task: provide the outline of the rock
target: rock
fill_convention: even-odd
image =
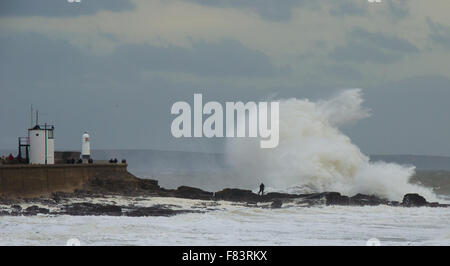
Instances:
[[[297,202],[297,204],[309,206],[321,205],[325,204],[326,205],[350,205],[354,203],[348,196],[344,196],[342,195],[338,192],[324,192],[322,193],[313,193],[309,194],[299,195],[299,200],[295,202]]]
[[[238,202],[247,202],[247,204],[256,204],[259,202],[272,202],[276,200],[280,200],[287,201],[292,200],[296,198],[304,197],[304,195],[299,195],[283,193],[274,192],[268,193],[264,195],[260,195],[256,194],[249,190],[237,189],[236,188],[232,189],[228,188],[221,191],[215,193],[213,198],[217,200],[222,200]]]
[[[63,197],[64,199],[64,196],[68,196],[63,194],[65,193],[61,192],[55,192],[53,193],[52,193],[51,197],[55,202],[56,203],[60,203]]]
[[[262,196],[262,200],[266,201],[270,201],[278,199],[293,199],[298,198],[303,196],[304,195],[289,194],[285,193],[271,192]]]
[[[1,197],[1,194],[0,196],[0,205],[12,205],[17,201],[11,200],[9,200]]]
[[[12,212],[13,211],[19,212],[22,211],[22,207],[19,205],[12,205],[11,208]]]
[[[165,207],[167,206],[161,205],[153,205],[155,206],[147,207],[137,207],[125,213],[126,216],[135,217],[157,216],[165,216],[167,217],[183,213],[191,213],[195,212],[200,213],[199,211],[179,210],[175,210]]]
[[[403,197],[402,206],[411,207],[415,207],[426,206],[428,203],[425,198],[416,193],[409,193],[411,194],[407,194]]]
[[[34,205],[25,209],[24,215],[30,215],[45,214],[49,214],[49,210],[48,209],[39,207],[39,206]]]
[[[261,197],[249,190],[235,189],[233,189],[228,188],[221,191],[215,193],[215,197],[214,198],[218,200],[236,201],[243,202],[256,202],[260,201]]]
[[[432,207],[440,207],[444,206],[442,205],[437,202],[432,202],[427,204],[429,205],[427,206]]]
[[[401,203],[397,201],[390,201],[386,204],[390,206],[395,206],[396,207],[401,206]]]
[[[197,199],[208,200],[212,199],[212,198],[214,194],[210,192],[207,192],[197,188],[185,186],[179,186],[176,191],[175,189],[174,195],[177,197],[192,199]]]
[[[139,188],[145,190],[149,190],[153,191],[154,190],[158,190],[160,188],[157,180],[147,179],[140,179],[139,182]]]
[[[350,204],[350,200],[348,196],[342,196],[340,193],[336,192],[326,192],[324,193],[323,193],[326,200],[326,205],[348,205]]]
[[[303,195],[303,198],[307,200],[317,200],[324,199],[324,197],[325,193],[310,193],[312,194],[307,194]]]
[[[278,200],[274,200],[271,205],[271,208],[281,208],[283,203],[282,202],[281,200],[277,199]]]
[[[108,205],[89,203],[72,203],[74,204],[64,206],[64,210],[62,214],[72,215],[77,216],[89,215],[96,216],[102,215],[113,216],[121,216],[122,214],[122,209],[120,206],[112,205]]]
[[[358,194],[350,198],[350,204],[352,205],[363,206],[370,205],[368,206],[373,206],[383,204],[388,204],[389,202],[388,200],[382,199],[378,197],[373,195]]]

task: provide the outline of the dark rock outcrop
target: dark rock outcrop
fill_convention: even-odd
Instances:
[[[411,194],[407,194],[403,197],[402,206],[409,207],[419,207],[428,205],[428,203],[425,198],[416,193],[409,193]]]
[[[300,204],[308,206],[321,205],[350,205],[350,200],[348,196],[344,196],[337,192],[325,192],[321,193],[315,193],[299,195],[298,197],[299,199],[297,203]]]
[[[112,205],[108,205],[89,203],[76,203],[65,205],[63,209],[61,214],[64,214],[76,216],[85,216],[83,215],[90,216],[88,215],[97,216],[101,215],[114,216],[118,216],[122,215],[122,209],[120,206]]]
[[[264,195],[260,196],[260,201],[273,201],[277,199],[284,199],[288,200],[292,199],[299,198],[303,197],[303,195],[292,194],[275,192],[271,192]]]
[[[90,194],[88,193],[99,194],[107,194],[124,195],[135,196],[156,193],[161,189],[157,180],[138,178],[127,171],[110,171],[104,170],[97,173],[93,174],[80,190],[79,188],[77,193]]]
[[[18,211],[18,212],[22,211],[22,207],[20,205],[14,204],[16,205],[12,205],[11,208],[12,211]]]
[[[406,194],[402,202],[390,201],[374,195],[358,194],[350,197],[336,192],[329,192],[302,194],[292,194],[273,192],[263,195],[259,195],[249,190],[229,188],[213,193],[195,187],[181,186],[176,189],[169,189],[161,188],[156,180],[140,179],[123,171],[112,171],[107,174],[102,170],[101,175],[93,174],[83,186],[70,192],[54,192],[47,197],[26,198],[10,200],[6,199],[0,199],[0,205],[8,206],[0,208],[0,216],[5,215],[13,216],[45,214],[54,215],[72,215],[76,216],[85,215],[130,216],[134,217],[147,216],[170,216],[185,213],[211,211],[218,210],[217,205],[223,204],[218,200],[231,201],[238,205],[254,208],[278,208],[291,205],[306,207],[321,205],[362,206],[372,206],[381,205],[411,207],[450,207],[450,205],[436,202],[428,203],[425,198],[417,194]],[[204,202],[195,202],[191,209],[184,209],[180,206],[168,205],[158,205],[142,207],[135,203],[141,199],[154,196],[163,197],[175,197],[180,198],[201,200]],[[92,199],[108,199],[102,202],[107,202],[111,196],[124,196],[131,197],[128,205],[120,206],[114,201],[100,204],[92,203]],[[25,203],[32,206],[25,209],[18,204]],[[72,199],[77,199],[74,204]],[[45,206],[50,209],[39,207]]]
[[[326,192],[325,191],[324,196],[326,200],[326,205],[350,205],[350,199],[348,196],[344,196],[337,192]]]
[[[389,203],[389,201],[385,199],[383,199],[373,195],[358,194],[350,198],[350,203],[351,205],[364,206],[368,205],[371,206],[379,205],[383,204],[388,205]]]
[[[281,200],[277,199],[273,201],[271,205],[271,208],[281,208],[283,203],[282,202]]]
[[[211,200],[213,197],[214,193],[210,192],[207,192],[197,188],[185,186],[180,186],[174,192],[174,196],[176,197],[192,199]]]
[[[221,191],[215,193],[214,199],[219,200],[233,201],[248,202],[257,202],[261,200],[260,196],[254,193],[250,190],[245,190],[233,188],[228,188]]]
[[[163,205],[153,205],[155,206],[147,207],[143,207],[135,208],[125,213],[126,216],[135,217],[157,216],[167,216],[165,217],[173,216],[178,214],[187,213],[191,213],[195,212],[200,213],[200,211],[181,210],[177,210],[171,209],[170,208]]]
[[[26,210],[22,213],[25,215],[30,215],[45,214],[49,214],[49,209],[45,208],[42,208],[35,205],[34,205],[24,209]]]

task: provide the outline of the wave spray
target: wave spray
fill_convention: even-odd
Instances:
[[[407,166],[383,162],[369,162],[369,157],[363,154],[357,146],[352,143],[351,139],[340,131],[339,127],[349,123],[353,123],[370,115],[369,110],[362,107],[363,100],[360,89],[346,89],[332,99],[313,102],[307,99],[289,99],[280,101],[280,113],[279,130],[280,138],[278,147],[271,149],[260,149],[258,140],[245,138],[241,139],[230,139],[227,143],[227,160],[241,177],[260,180],[273,189],[299,193],[332,191],[336,191],[350,196],[360,193],[379,196],[391,200],[401,201],[403,196],[407,193],[418,193],[424,196],[429,201],[436,200],[435,194],[429,189],[416,185],[410,184],[409,181],[415,170],[414,166]]]

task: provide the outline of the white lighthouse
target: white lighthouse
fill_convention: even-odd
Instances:
[[[86,131],[82,136],[82,144],[81,159],[85,160],[89,160],[91,156],[90,145],[90,137],[88,133]]]
[[[30,151],[29,152],[29,160],[30,164],[54,164],[54,126],[50,126],[46,124],[43,126],[36,125],[35,127],[28,129]]]

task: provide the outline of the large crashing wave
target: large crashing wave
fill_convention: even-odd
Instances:
[[[227,145],[227,159],[243,177],[256,177],[270,187],[278,189],[296,188],[298,192],[312,192],[337,191],[347,195],[352,195],[360,193],[380,196],[392,200],[401,200],[404,194],[413,192],[421,194],[428,200],[435,200],[436,197],[431,190],[408,182],[415,170],[413,166],[404,166],[392,163],[378,162],[372,163],[349,138],[339,130],[340,126],[360,120],[369,116],[369,111],[362,107],[363,100],[360,89],[347,89],[331,99],[312,102],[306,99],[289,99],[280,101],[280,138],[279,147],[272,149],[260,149],[258,139],[231,139]]]

